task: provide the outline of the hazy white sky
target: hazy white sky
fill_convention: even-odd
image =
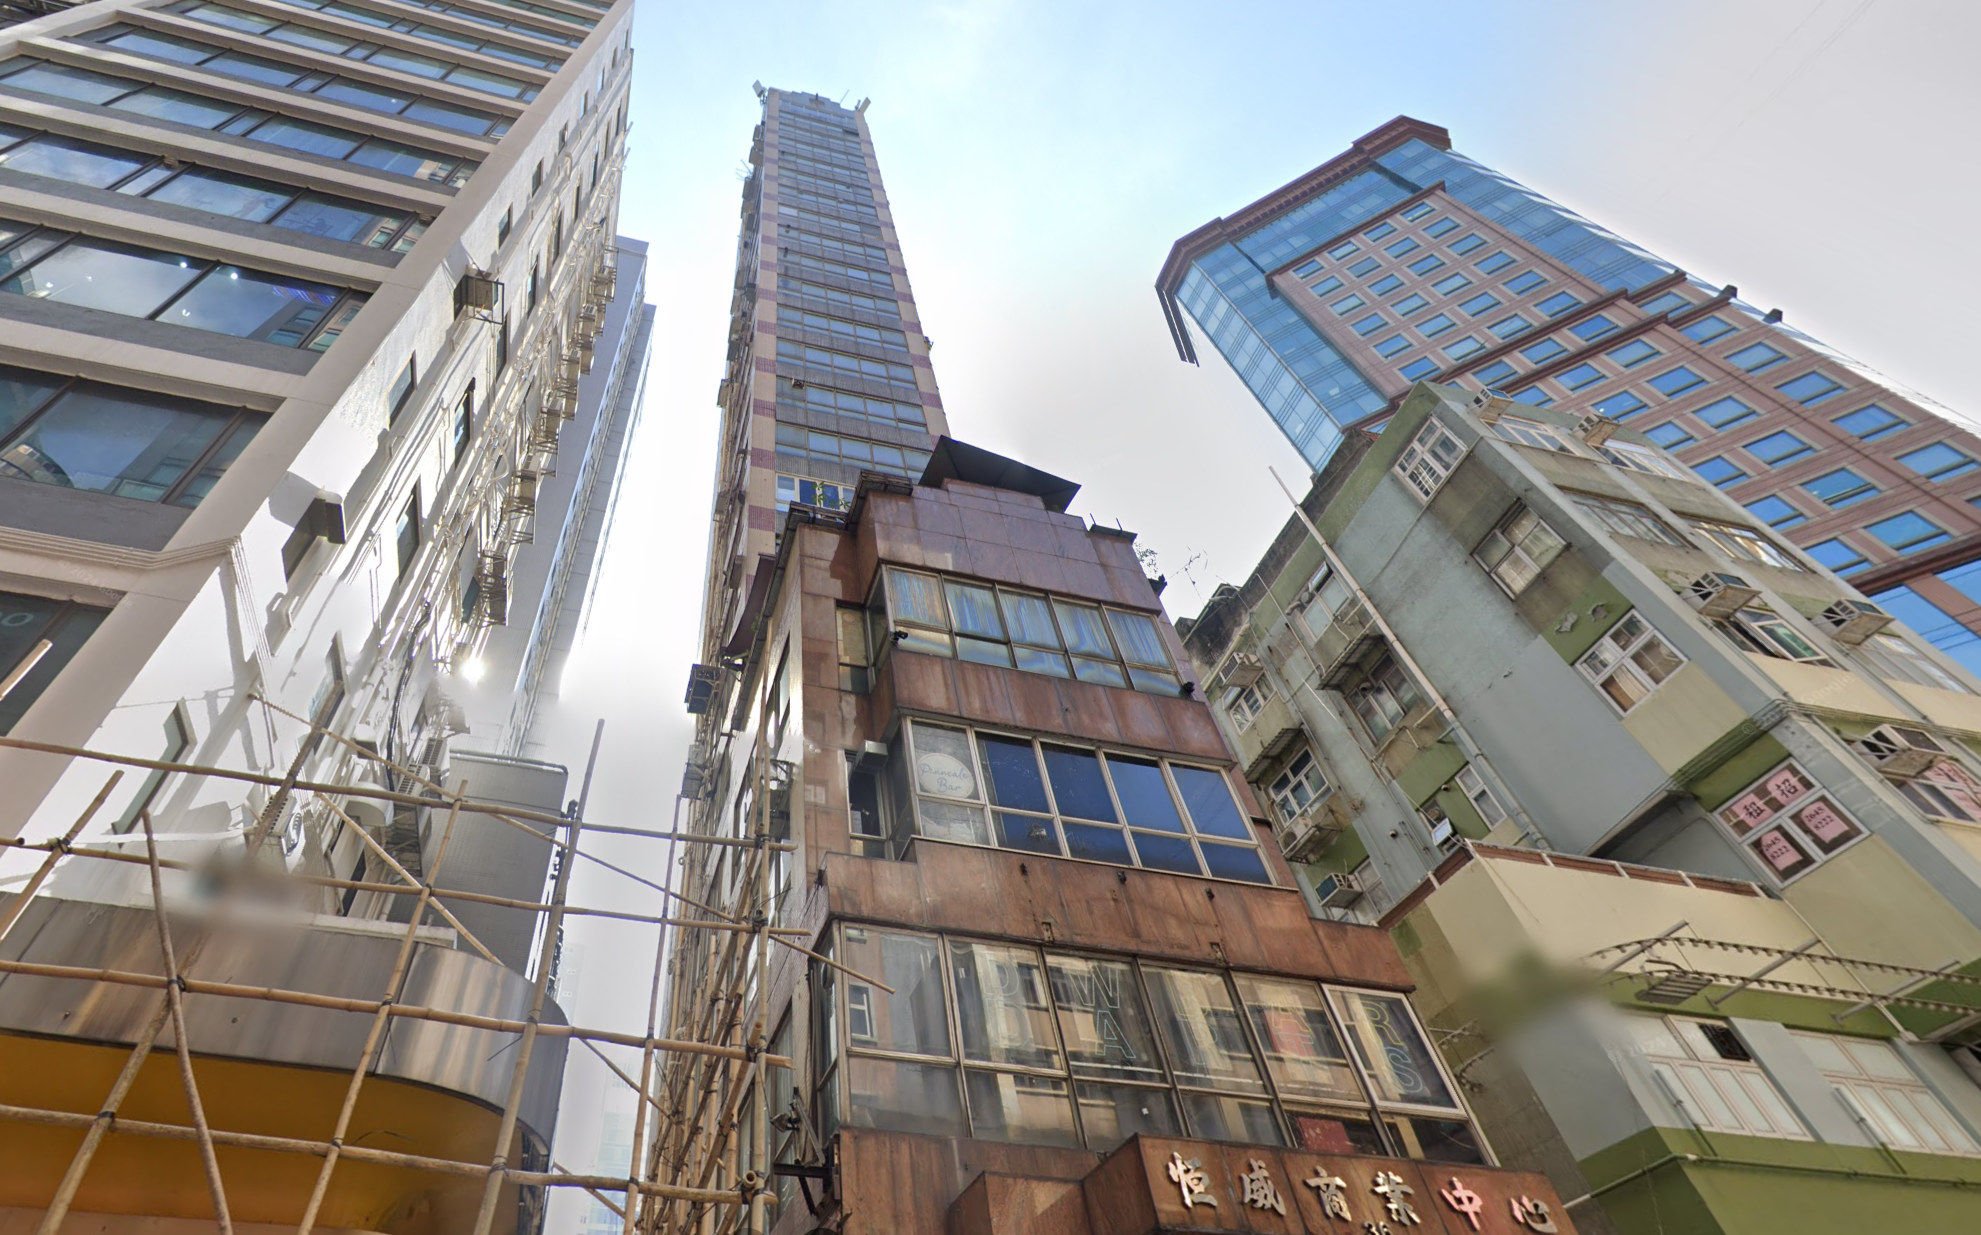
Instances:
[[[665,828],[689,728],[680,700],[695,639],[743,162],[759,109],[750,82],[873,101],[868,117],[954,434],[1084,483],[1073,510],[1138,531],[1170,575],[1172,609],[1192,614],[1219,580],[1241,581],[1287,512],[1266,467],[1299,486],[1305,467],[1211,349],[1198,369],[1176,359],[1151,284],[1175,238],[1296,176],[1399,112],[1447,126],[1456,147],[1766,308],[1944,403],[1966,405],[1959,369],[1976,348],[1977,238],[1969,220],[1981,183],[1971,132],[1981,110],[1980,7],[1969,0],[1663,0],[1338,3],[783,0],[684,5],[640,0],[632,140],[620,229],[652,243],[647,295],[660,307],[647,400],[593,621],[566,683],[571,746],[546,756],[580,762],[593,717],[609,718],[593,817]],[[580,1018],[643,1018],[651,940],[632,930],[601,938],[576,929],[587,943]],[[594,1068],[568,1094],[565,1125],[580,1142],[604,1073]],[[582,875],[579,897],[639,904],[652,899],[621,880]],[[612,851],[646,867],[659,856],[637,846]]]

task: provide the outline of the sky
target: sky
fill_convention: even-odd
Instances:
[[[1288,512],[1267,468],[1302,489],[1307,468],[1210,347],[1197,367],[1177,359],[1152,284],[1173,240],[1291,180],[1399,113],[1448,127],[1455,147],[1743,297],[1944,404],[1966,408],[1957,371],[1973,352],[1981,243],[1969,220],[1981,177],[1968,133],[1981,114],[1981,82],[1968,57],[1981,38],[1981,6],[1966,0],[1666,0],[1444,2],[1130,3],[1101,0],[741,0],[693,5],[639,0],[630,148],[620,230],[652,244],[647,297],[659,307],[647,396],[599,592],[557,711],[566,744],[545,755],[580,765],[594,719],[608,721],[588,815],[606,822],[666,828],[690,727],[680,702],[695,646],[744,159],[760,113],[751,82],[871,102],[868,121],[953,435],[1083,483],[1071,510],[1137,532],[1169,577],[1172,616],[1193,615],[1219,581],[1241,582]],[[631,928],[581,928],[576,1019],[635,1029],[644,1025],[653,936]],[[606,1074],[595,1065],[573,1065],[558,1158],[584,1168]],[[577,875],[575,900],[652,908],[657,895],[591,868]],[[659,845],[634,841],[599,851],[658,877]]]

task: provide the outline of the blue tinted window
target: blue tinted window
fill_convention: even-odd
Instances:
[[[1514,366],[1503,359],[1498,359],[1476,370],[1473,376],[1482,383],[1488,386],[1493,386],[1514,375],[1517,371]]]
[[[1556,375],[1556,380],[1568,390],[1577,391],[1597,384],[1607,379],[1607,375],[1591,364],[1585,362],[1574,366]]]
[[[1947,531],[1916,512],[1905,512],[1866,526],[1866,530],[1896,552],[1908,554],[1952,539]]]
[[[1946,443],[1933,444],[1898,456],[1900,462],[1930,480],[1941,481],[1969,473],[1977,468],[1975,460]]]
[[[1846,574],[1867,564],[1867,559],[1863,554],[1841,539],[1833,538],[1807,547],[1807,553],[1820,564],[1838,574]]]
[[[1468,336],[1445,345],[1444,350],[1445,354],[1453,360],[1459,360],[1483,350],[1485,346],[1475,338]]]
[[[1779,465],[1812,453],[1813,449],[1806,441],[1787,431],[1780,431],[1746,443],[1745,449],[1750,454],[1771,466]]]
[[[1343,259],[1359,251],[1359,245],[1351,240],[1342,243],[1328,250],[1328,257],[1337,260]]]
[[[1818,371],[1799,376],[1777,386],[1783,394],[1805,406],[1813,405],[1832,397],[1843,389],[1842,384]]]
[[[1693,414],[1715,429],[1724,430],[1756,417],[1759,413],[1735,397],[1728,396],[1697,409]]]
[[[1833,422],[1863,440],[1873,440],[1904,428],[1908,423],[1877,404],[1873,404],[1838,417]]]
[[[1318,272],[1320,267],[1318,260],[1311,259],[1293,268],[1292,273],[1295,277],[1304,279]]]
[[[1510,396],[1515,401],[1539,407],[1547,407],[1554,402],[1553,398],[1539,387],[1535,386],[1524,389]]]
[[[1676,450],[1697,440],[1686,428],[1675,422],[1666,422],[1646,430],[1646,437],[1667,450]]]
[[[1687,367],[1681,366],[1650,378],[1649,384],[1667,397],[1675,397],[1702,384],[1704,379]]]
[[[1339,277],[1329,276],[1324,279],[1310,285],[1310,290],[1318,297],[1324,297],[1342,288],[1343,284]]]
[[[1734,331],[1736,327],[1717,315],[1707,315],[1681,328],[1681,333],[1695,342],[1702,344],[1710,343]]]
[[[1351,294],[1334,301],[1329,307],[1338,315],[1344,315],[1364,307],[1366,303],[1360,295]]]
[[[1566,353],[1568,349],[1560,341],[1550,338],[1521,349],[1520,354],[1531,362],[1538,365]]]
[[[1386,247],[1386,252],[1393,257],[1402,257],[1422,247],[1416,239],[1407,237]]]
[[[1780,529],[1791,527],[1807,520],[1807,516],[1784,498],[1776,495],[1771,495],[1747,504],[1747,509],[1768,526]]]
[[[1427,275],[1442,267],[1446,264],[1443,258],[1436,255],[1431,255],[1410,263],[1409,269],[1419,275]]]
[[[1619,327],[1611,318],[1602,314],[1596,314],[1570,327],[1571,333],[1586,342],[1592,342],[1616,331]]]
[[[1444,236],[1458,227],[1458,223],[1454,220],[1449,218],[1442,218],[1424,226],[1424,232],[1427,236],[1435,238]]]
[[[1475,316],[1486,312],[1500,305],[1501,301],[1490,293],[1482,292],[1461,303],[1459,307],[1465,313]]]
[[[1399,371],[1400,375],[1408,380],[1414,381],[1426,378],[1437,371],[1438,367],[1434,360],[1428,357],[1422,357],[1402,367]]]
[[[1483,274],[1493,274],[1513,264],[1515,260],[1503,251],[1498,251],[1479,260],[1474,264]]]
[[[1569,292],[1558,292],[1541,301],[1538,306],[1539,310],[1550,317],[1558,316],[1581,304],[1580,299]]]
[[[1378,296],[1386,295],[1402,286],[1403,282],[1400,276],[1389,274],[1376,281],[1370,285],[1370,291]]]
[[[1468,235],[1452,241],[1448,247],[1453,254],[1463,256],[1483,246],[1485,242],[1482,238],[1475,234]]]
[[[1411,346],[1409,340],[1399,334],[1389,337],[1374,344],[1374,350],[1380,355],[1386,357],[1392,357],[1405,350]]]
[[[1395,233],[1397,229],[1394,224],[1385,221],[1363,232],[1362,235],[1369,240],[1380,240],[1387,236]]]
[[[1434,208],[1429,202],[1418,202],[1402,212],[1401,217],[1409,222],[1420,219],[1431,213]]]
[[[1724,488],[1745,479],[1747,474],[1723,456],[1715,456],[1694,465],[1695,472],[1710,483]]]
[[[1414,293],[1396,302],[1392,307],[1394,311],[1401,315],[1407,316],[1413,314],[1427,306],[1429,302],[1421,295]]]
[[[1663,354],[1654,346],[1644,339],[1637,339],[1611,350],[1607,355],[1613,361],[1626,369]]]
[[[1383,327],[1386,320],[1379,314],[1372,313],[1354,322],[1351,328],[1359,335],[1366,336]]]
[[[1658,316],[1667,314],[1677,309],[1688,306],[1690,302],[1684,297],[1675,292],[1666,292],[1643,304],[1641,308],[1647,315]]]
[[[1524,317],[1518,314],[1514,314],[1493,323],[1488,328],[1497,338],[1508,339],[1530,328],[1532,324]]]
[[[1505,281],[1505,286],[1512,292],[1516,294],[1522,294],[1544,284],[1546,280],[1542,275],[1530,270],[1512,277]]]
[[[1786,361],[1787,355],[1767,344],[1758,342],[1736,350],[1727,356],[1729,362],[1750,373],[1759,372]]]
[[[1369,257],[1349,267],[1348,272],[1352,275],[1358,277],[1364,277],[1378,268],[1380,263],[1377,258]]]
[[[1440,313],[1432,316],[1418,325],[1418,329],[1427,338],[1436,336],[1455,327],[1455,322],[1446,314]]]
[[[1615,393],[1595,402],[1593,406],[1596,411],[1605,416],[1618,420],[1623,420],[1645,409],[1647,403],[1634,393],[1626,390]]]
[[[1471,286],[1471,279],[1461,274],[1452,274],[1434,283],[1433,288],[1442,295],[1452,295],[1465,288]]]
[[[1879,490],[1854,471],[1844,467],[1805,482],[1803,488],[1830,506],[1839,507],[1876,496]]]

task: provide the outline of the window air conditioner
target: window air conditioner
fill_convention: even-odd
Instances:
[[[1926,731],[1908,726],[1888,724],[1876,727],[1855,743],[1858,750],[1880,771],[1889,775],[1906,777],[1918,775],[1950,754],[1946,746]]]
[[[461,278],[457,284],[455,296],[456,312],[472,311],[484,313],[494,313],[498,307],[502,285],[488,272],[470,269]]]
[[[1296,819],[1275,829],[1275,836],[1284,855],[1291,862],[1306,862],[1318,854],[1325,846],[1330,832],[1314,812],[1310,811]]]
[[[1709,618],[1729,617],[1759,597],[1759,591],[1741,577],[1727,572],[1709,572],[1692,580],[1686,587],[1686,597],[1702,616]]]
[[[1316,883],[1315,892],[1316,898],[1321,906],[1328,909],[1343,909],[1362,899],[1363,890],[1353,874],[1346,873],[1336,873]]]
[[[1593,446],[1598,446],[1608,441],[1620,426],[1618,421],[1596,413],[1592,413],[1581,417],[1577,422],[1575,428],[1577,436],[1587,444]]]
[[[1893,622],[1893,617],[1871,602],[1862,600],[1843,599],[1835,602],[1822,611],[1821,619],[1832,628],[1834,637],[1840,642],[1850,645],[1861,644]]]
[[[1259,657],[1250,653],[1241,652],[1233,654],[1225,666],[1224,682],[1227,687],[1248,687],[1257,683],[1263,674],[1263,664]]]

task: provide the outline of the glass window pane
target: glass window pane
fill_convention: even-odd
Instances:
[[[1147,832],[1136,832],[1134,836],[1134,844],[1142,865],[1148,868],[1199,876],[1203,871],[1196,855],[1195,848],[1187,838]]]
[[[110,147],[45,134],[40,135],[0,155],[0,166],[12,171],[40,175],[78,184],[106,188],[152,161],[152,156],[121,151]]]
[[[205,129],[215,129],[242,109],[239,105],[163,87],[147,87],[139,92],[120,99],[110,105],[118,109],[158,119]]]
[[[1004,631],[994,595],[990,588],[949,580],[945,580],[943,586],[949,600],[954,627],[957,632],[994,640],[1003,640]]]
[[[1357,1059],[1378,1100],[1444,1107],[1456,1106],[1426,1043],[1402,997],[1361,991],[1331,990],[1331,995]]]
[[[972,1137],[983,1139],[1076,1147],[1081,1143],[1073,1125],[1068,1083],[1058,1078],[965,1069]]]
[[[843,975],[848,1011],[848,1045],[895,1052],[949,1057],[952,1053],[945,1004],[939,947],[933,938],[849,925],[842,930],[846,950],[840,960],[856,973],[869,975],[893,988],[892,994],[847,974]]]
[[[1193,825],[1199,833],[1245,840],[1252,840],[1251,827],[1239,811],[1224,775],[1216,770],[1172,763],[1171,770]]]
[[[236,426],[221,445],[209,455],[198,471],[182,485],[180,493],[171,500],[172,505],[188,508],[195,507],[208,494],[224,472],[252,440],[261,425],[259,420],[251,419]]]
[[[1280,980],[1247,975],[1235,976],[1240,995],[1274,1081],[1283,1097],[1331,1100],[1361,1103],[1366,1100],[1331,1022],[1318,986],[1310,982]]]
[[[1064,1070],[1048,997],[1047,975],[1037,950],[954,940],[949,944],[964,1059],[981,1063],[1052,1070]]]
[[[161,320],[237,337],[255,339],[292,347],[301,345],[338,299],[337,288],[229,267],[219,267],[171,306]]]
[[[917,789],[922,793],[981,801],[967,734],[961,731],[915,722],[912,727]]]
[[[1074,1087],[1088,1148],[1102,1152],[1112,1149],[1133,1135],[1178,1136],[1182,1131],[1171,1096],[1166,1090],[1120,1085],[1106,1085],[1081,1082]]]
[[[1390,1117],[1386,1120],[1395,1135],[1398,1144],[1406,1156],[1424,1161],[1469,1165],[1486,1165],[1486,1159],[1476,1133],[1470,1124],[1461,1120],[1445,1120],[1416,1117]]]
[[[1034,746],[1027,740],[981,735],[977,741],[990,792],[992,804],[1030,811],[1049,812],[1050,807]]]
[[[415,96],[340,77],[328,83],[315,92],[319,97],[372,111],[395,114],[405,111]]]
[[[60,397],[0,458],[0,474],[68,487],[159,501],[206,450],[232,417],[221,409],[204,409],[167,396],[82,384]]]
[[[437,80],[446,74],[449,67],[448,63],[436,58],[398,48],[386,47],[367,57],[369,63],[419,76]]]
[[[853,1055],[844,1064],[848,1098],[843,1116],[846,1125],[959,1137],[967,1134],[953,1066],[934,1066]]]
[[[1118,827],[1098,826],[1067,822],[1062,825],[1069,857],[1120,865],[1135,865],[1124,831]]]
[[[360,138],[348,132],[283,116],[276,116],[255,128],[251,134],[255,141],[339,160],[351,156],[360,144]],[[380,162],[370,161],[369,166],[384,167]]]
[[[1043,747],[1044,762],[1059,813],[1064,816],[1115,822],[1117,817],[1096,753],[1089,750],[1047,745]]]
[[[958,635],[956,639],[957,658],[977,663],[1010,666],[1012,662],[1011,647],[1003,642],[994,642]],[[908,650],[922,650],[921,648],[909,647]]]
[[[1183,1103],[1190,1127],[1190,1135],[1199,1139],[1240,1142],[1250,1144],[1281,1145],[1284,1140],[1271,1107],[1267,1103],[1215,1095],[1185,1092]]]
[[[1056,822],[1050,817],[996,812],[998,843],[1002,848],[1054,855],[1061,854]]]
[[[170,253],[81,237],[42,258],[33,268],[0,280],[2,291],[146,318],[199,275],[203,263]]]
[[[1200,848],[1208,872],[1212,877],[1261,884],[1271,884],[1271,878],[1260,852],[1252,847],[1205,841]]]
[[[494,125],[494,117],[476,110],[420,97],[403,111],[407,119],[430,124],[457,132],[479,135],[489,133]]]
[[[1061,647],[1058,634],[1052,619],[1050,607],[1042,596],[1000,590],[999,595],[1012,642],[1051,648]]]
[[[9,433],[66,383],[67,379],[6,366],[0,366],[0,438]]]
[[[151,200],[167,202],[241,219],[259,222],[268,220],[294,197],[294,190],[241,176],[196,167],[188,169],[147,195]]]
[[[1072,659],[1075,677],[1080,681],[1124,688],[1127,684],[1127,678],[1121,666],[1111,661],[1095,660],[1077,656]]]
[[[1144,969],[1157,1025],[1179,1084],[1210,1087],[1249,1093],[1263,1093],[1265,1088],[1237,1010],[1221,974],[1151,966]]]
[[[1362,1115],[1333,1112],[1302,1111],[1295,1109],[1288,1112],[1294,1135],[1293,1140],[1296,1146],[1309,1151],[1386,1156],[1390,1153],[1372,1118]]]
[[[1062,653],[1014,644],[1011,649],[1017,668],[1030,672],[1047,674],[1063,678],[1070,677],[1071,673],[1067,657]]]
[[[46,690],[107,615],[107,610],[73,606],[51,626],[45,619],[59,607],[41,598],[0,592],[0,664],[0,677],[13,670],[22,656],[44,637],[54,645],[0,702],[0,734],[9,732],[31,705]],[[24,646],[10,647],[9,642],[15,635],[29,640]],[[22,627],[5,630],[20,615],[25,615]]]
[[[1053,604],[1068,650],[1075,653],[1112,659],[1114,652],[1099,609],[1054,599]]]
[[[987,846],[991,843],[990,833],[983,808],[924,798],[918,805],[921,834],[932,839]]]
[[[887,577],[891,613],[897,622],[910,622],[947,630],[948,624],[940,581],[934,576],[889,569]]]
[[[1155,622],[1145,614],[1110,609],[1106,611],[1108,621],[1121,649],[1123,658],[1128,663],[1167,668],[1170,663]]]
[[[1128,824],[1136,826],[1156,828],[1179,833],[1185,829],[1159,764],[1153,761],[1110,755],[1106,762]]]
[[[136,87],[140,83],[63,64],[29,61],[25,66],[5,77],[4,84],[10,88],[95,104],[105,104]]]
[[[1115,1080],[1163,1081],[1165,1075],[1153,1035],[1152,1024],[1131,966],[1122,962],[1056,954],[1047,956],[1048,975],[1073,1073]]]

